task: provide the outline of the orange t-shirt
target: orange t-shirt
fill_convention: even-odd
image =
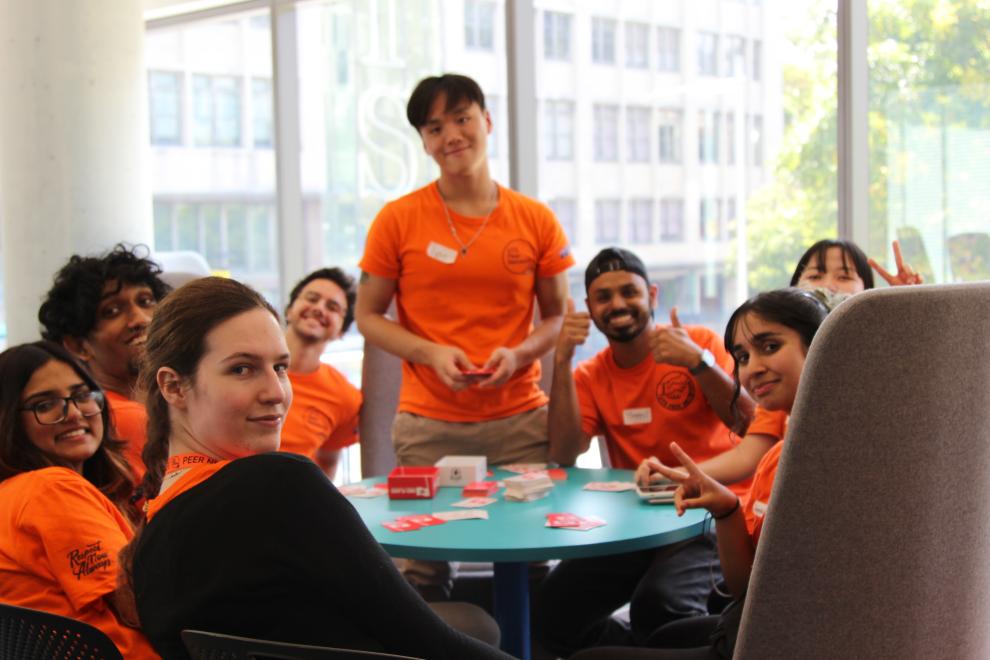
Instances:
[[[293,394],[292,404],[286,416],[281,433],[280,451],[300,454],[315,460],[316,453],[322,447],[333,451],[358,442],[358,426],[362,397],[360,390],[355,387],[337,370],[329,365],[321,363],[316,371],[309,373],[289,371],[288,375],[292,386]]]
[[[141,455],[146,441],[147,433],[147,414],[145,406],[118,393],[110,390],[105,390],[105,396],[109,406],[114,427],[118,438],[125,441],[124,455],[135,477],[135,483],[140,483],[146,471]]]
[[[122,625],[103,597],[117,589],[118,552],[132,538],[132,530],[119,510],[88,481],[68,468],[52,467],[22,473],[0,482],[0,602],[47,612],[79,620],[95,627],[111,638],[125,658],[159,658],[140,631]]]
[[[216,461],[212,462],[204,457],[194,454],[188,454],[177,457],[179,459],[187,459],[186,465],[190,465],[181,476],[177,477],[175,482],[163,493],[157,497],[148,501],[146,509],[146,517],[149,522],[166,505],[178,496],[205,481],[228,464],[230,460]]]
[[[396,298],[399,323],[410,332],[431,342],[461,348],[475,365],[481,367],[497,347],[517,347],[532,331],[537,280],[555,276],[575,264],[565,234],[548,207],[500,185],[499,203],[466,255],[461,254],[449,228],[436,182],[385,205],[369,229],[360,269],[377,276],[397,281]],[[447,421],[472,422],[502,418],[531,410],[547,403],[546,395],[539,389],[540,365],[538,360],[519,369],[502,387],[488,389],[472,386],[456,393],[447,388],[429,366],[404,362],[398,410]],[[484,219],[467,217],[449,211],[461,239],[467,241],[478,232]]]
[[[702,462],[734,447],[732,434],[708,403],[700,386],[686,368],[656,363],[650,355],[634,367],[624,369],[617,366],[611,348],[606,348],[594,357],[579,364],[573,373],[580,408],[582,430],[587,436],[604,435],[612,467],[634,469],[647,457],[655,456],[668,465],[678,464],[668,447],[674,440],[697,462]],[[719,367],[731,375],[733,362],[722,341],[714,332],[702,326],[685,326],[689,336],[701,348],[711,350]],[[747,480],[730,486],[738,494],[746,493]]]
[[[775,444],[763,457],[758,465],[749,491],[743,499],[742,509],[747,528],[753,540],[754,546],[758,543],[769,504],[780,456],[784,445],[783,440]],[[783,439],[786,433],[787,414],[781,419],[777,413],[767,413],[776,417],[778,424],[773,433],[766,433]]]

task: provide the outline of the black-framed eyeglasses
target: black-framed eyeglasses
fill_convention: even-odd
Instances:
[[[90,417],[101,413],[105,405],[105,398],[102,391],[80,390],[67,397],[53,397],[40,400],[30,405],[22,407],[22,411],[31,411],[40,425],[52,425],[57,424],[65,420],[68,414],[68,406],[71,401],[84,417]]]

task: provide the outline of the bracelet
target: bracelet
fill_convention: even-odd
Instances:
[[[741,504],[740,498],[737,495],[737,500],[734,506],[727,512],[721,515],[716,515],[712,514],[712,518],[717,521],[722,520],[727,518],[733,514],[740,508]]]

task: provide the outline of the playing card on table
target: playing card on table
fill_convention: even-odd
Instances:
[[[406,522],[415,524],[421,527],[442,524],[447,521],[429,514],[416,514],[414,515],[408,515],[397,518],[396,521],[406,523]]]
[[[450,504],[453,506],[468,508],[481,507],[491,504],[497,501],[497,498],[485,497],[472,497]]]
[[[541,471],[546,469],[547,465],[544,463],[532,463],[528,464],[522,463],[518,463],[514,464],[509,464],[498,466],[503,470],[519,474],[524,474],[530,472]]]
[[[393,532],[405,532],[420,529],[420,526],[412,522],[408,521],[392,520],[394,521],[386,521],[382,523],[383,526]]]
[[[338,488],[339,492],[344,495],[349,497],[366,498],[371,498],[385,495],[388,491],[373,487],[369,488],[358,484],[350,484],[348,485],[343,485]]]
[[[581,518],[580,524],[561,527],[563,529],[578,531],[587,531],[602,526],[606,525],[606,521],[600,517],[594,516],[585,516]]]
[[[590,482],[584,485],[583,489],[591,491],[614,492],[621,492],[635,489],[635,484],[631,482],[612,481],[608,482]]]
[[[562,527],[575,526],[580,524],[583,519],[574,514],[566,513],[551,513],[546,515],[546,526],[551,527]]]
[[[445,521],[451,521],[475,519],[489,519],[489,515],[487,510],[479,509],[467,509],[469,510],[455,511],[434,512],[432,516]]]

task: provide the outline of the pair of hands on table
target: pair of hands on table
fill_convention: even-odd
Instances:
[[[649,330],[649,344],[652,356],[656,362],[691,368],[698,364],[702,351],[694,342],[680,323],[677,313],[677,308],[672,308],[670,314],[670,326],[656,326]],[[591,320],[590,313],[576,311],[573,299],[568,298],[566,311],[556,347],[556,355],[561,359],[569,361],[573,358],[576,346],[585,344],[590,332]]]
[[[482,367],[475,366],[461,348],[437,344],[431,347],[426,364],[432,368],[443,383],[456,392],[475,384],[481,387],[496,387],[505,383],[516,371],[520,365],[515,350],[505,347],[496,348]],[[493,372],[489,374],[478,374],[464,373],[478,371]]]
[[[682,468],[675,468],[665,465],[655,457],[646,458],[637,469],[634,479],[639,486],[644,487],[663,479],[669,480],[678,484],[674,500],[674,505],[678,515],[682,515],[689,508],[704,508],[717,518],[732,511],[737,505],[737,495],[724,485],[709,476],[674,442],[670,446],[671,451],[681,464]]]

